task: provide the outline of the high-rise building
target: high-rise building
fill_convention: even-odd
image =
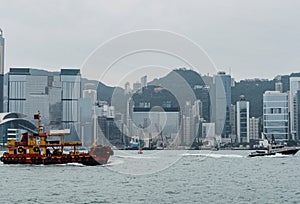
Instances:
[[[93,105],[94,104],[95,104],[97,100],[97,86],[95,84],[91,83],[88,83],[84,84],[84,85],[82,93],[83,93],[82,97],[85,98],[90,98]]]
[[[232,143],[233,142],[237,142],[236,139],[236,105],[233,105],[232,103],[231,108],[231,125],[232,123],[231,128]]]
[[[126,95],[131,93],[130,83],[128,82],[125,83],[124,92]]]
[[[77,109],[78,115],[78,121],[79,126],[77,130],[78,134],[83,145],[87,147],[88,146],[92,146],[94,137],[93,136],[93,128],[96,128],[94,127],[93,118],[93,106],[95,106],[96,105],[92,103],[92,98],[87,97],[85,98],[79,98],[78,101],[78,111]]]
[[[220,142],[220,138],[216,136],[215,129],[215,123],[203,123],[202,126],[202,142],[204,145],[205,146],[212,148],[212,147],[216,147]]]
[[[192,125],[191,117],[183,115],[182,118],[181,131],[182,129],[181,145],[187,146],[191,146],[194,138],[193,137],[192,131],[192,127],[191,123]]]
[[[3,32],[0,27],[0,112],[4,112],[4,89],[3,91],[4,87],[4,54],[5,42],[3,36]]]
[[[237,101],[236,106],[236,114],[237,112],[236,120],[237,126],[236,124],[237,130],[237,137],[238,143],[245,142],[250,142],[249,131],[249,101],[246,101],[244,96],[240,96],[240,101]]]
[[[78,69],[61,69],[60,75],[62,94],[61,92],[62,99],[61,97],[62,107],[62,124],[63,128],[67,128],[70,129],[72,134],[76,136],[79,136],[75,129],[79,129],[78,126],[79,126],[78,121],[78,100],[81,96],[81,77],[80,70]]]
[[[42,118],[43,123],[46,127],[53,128],[57,128],[60,126],[61,116],[61,86],[59,76],[50,75],[27,68],[11,68],[8,74],[8,112],[17,112],[22,113],[27,115],[28,119],[32,119],[33,115],[40,111]]]
[[[202,137],[206,138],[210,137],[211,138],[215,138],[215,124],[213,123],[203,123],[202,126]]]
[[[202,104],[201,100],[196,100],[193,105],[192,108],[192,113],[193,117],[203,117],[202,110]]]
[[[278,91],[266,91],[263,95],[263,132],[266,137],[270,140],[274,137],[275,139],[280,141],[284,141],[288,140],[288,136],[289,132],[288,131],[289,127],[288,120],[288,94],[286,93],[281,93]]]
[[[194,128],[194,137],[197,138],[201,137],[202,131],[202,124],[204,121],[202,109],[203,109],[202,105],[202,101],[201,100],[196,100],[194,103],[193,107],[192,105],[192,112],[193,124],[192,124]]]
[[[80,83],[80,71],[75,69],[62,69],[61,72],[48,72],[41,70],[26,68],[11,68],[8,74],[8,112],[17,112],[26,114],[30,120],[37,111],[41,113],[43,125],[49,129],[70,128],[73,135],[77,136],[77,132],[75,126],[79,125],[78,120],[78,100],[81,94]]]
[[[133,93],[140,92],[142,87],[141,88],[141,83],[140,82],[137,82],[133,83]]]
[[[186,101],[186,103],[181,113],[181,145],[188,146],[189,146],[193,143],[195,136],[195,131],[194,126],[195,128],[193,113],[193,109],[190,101]]]
[[[275,91],[283,92],[283,86],[282,82],[278,81],[280,82],[276,82],[275,85]]]
[[[141,88],[147,87],[147,75],[146,75],[142,77],[141,78]]]
[[[200,109],[201,114],[201,118],[202,118],[207,122],[209,122],[211,118],[211,105],[210,90],[210,85],[202,85],[196,84],[198,85],[194,85],[193,90],[198,100],[195,101],[201,100],[201,111]]]
[[[102,102],[98,102],[97,111],[97,122],[98,126],[97,131],[97,135],[98,141],[102,144],[107,144],[108,141],[110,144],[119,148],[124,147],[124,145],[128,145],[128,137],[126,140],[126,134],[124,134],[125,130],[122,121],[122,114],[117,113],[116,115],[114,106],[109,106],[107,102],[101,101]]]
[[[298,136],[294,139],[299,140],[300,140],[300,133],[299,135],[300,131],[300,90],[298,90],[295,96],[295,107],[296,107],[294,111],[295,111],[294,113],[296,121],[295,119],[296,136]]]
[[[257,140],[261,139],[261,137],[259,133],[259,118],[252,117],[251,119],[250,117],[249,124],[249,136],[250,140]]]
[[[216,134],[222,136],[222,138],[229,138],[229,137],[231,133],[231,85],[232,79],[231,81],[231,76],[227,74],[224,72],[218,72],[218,74],[214,76],[214,77],[215,99],[214,99],[212,111],[213,113],[213,117],[212,121],[214,121],[215,122]]]
[[[297,110],[296,97],[297,91],[300,90],[300,77],[291,77],[290,80],[290,90],[289,99],[290,117],[290,129],[292,140],[294,140],[299,136],[299,132],[297,132],[298,126],[298,118],[296,114],[295,114]]]

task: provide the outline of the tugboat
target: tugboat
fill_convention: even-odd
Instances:
[[[28,133],[22,135],[20,141],[16,141],[16,139],[10,139],[6,144],[8,151],[3,153],[0,159],[4,164],[45,164],[43,165],[54,164],[81,163],[81,164],[91,166],[106,164],[113,153],[112,149],[108,146],[96,145],[94,142],[94,145],[89,152],[81,152],[77,150],[77,147],[83,146],[81,142],[64,142],[64,136],[69,131],[58,131],[54,134],[44,133],[41,132],[40,117],[40,113],[35,115],[34,119],[38,119],[38,133],[34,134],[26,134]],[[64,148],[69,150],[64,152]]]

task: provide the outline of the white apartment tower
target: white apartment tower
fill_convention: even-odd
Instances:
[[[261,138],[259,132],[259,118],[252,117],[251,119],[250,117],[249,124],[249,134],[250,140],[259,140]]]
[[[240,101],[239,100],[236,104],[236,109],[237,117],[236,115],[237,131],[237,137],[238,143],[245,142],[250,142],[249,131],[249,101],[246,101],[244,96],[241,96]]]

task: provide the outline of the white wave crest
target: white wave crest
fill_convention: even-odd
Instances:
[[[243,158],[245,157],[241,155],[231,154],[213,154],[215,153],[208,154],[194,153],[196,154],[192,153],[186,153],[182,155],[185,156],[197,156],[204,157],[219,158]]]

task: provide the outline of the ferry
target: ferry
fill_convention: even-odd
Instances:
[[[261,134],[263,139],[260,140],[259,143],[263,148],[267,148],[264,150],[258,150],[250,153],[249,156],[250,157],[265,156],[269,156],[278,154],[287,155],[295,155],[300,149],[299,147],[289,147],[281,144],[277,144],[275,141],[275,137],[273,133],[272,136],[271,140],[268,139],[266,135],[262,132]]]
[[[287,147],[283,145],[269,145],[267,150],[258,150],[249,154],[249,157],[265,156],[269,156],[278,154],[287,155],[295,155],[300,149],[300,148],[296,147]]]
[[[13,138],[9,139],[6,144],[8,151],[3,153],[0,159],[4,164],[32,164],[37,165],[44,164],[42,165],[56,164],[79,163],[85,165],[92,166],[106,164],[113,153],[113,151],[110,146],[97,145],[94,143],[93,147],[88,151],[83,152],[79,150],[82,145],[82,142],[65,142],[65,134],[69,134],[69,130],[56,131],[56,133],[47,133],[41,132],[40,117],[40,112],[33,118],[38,120],[38,133],[32,134],[25,133],[21,136],[20,140]]]

